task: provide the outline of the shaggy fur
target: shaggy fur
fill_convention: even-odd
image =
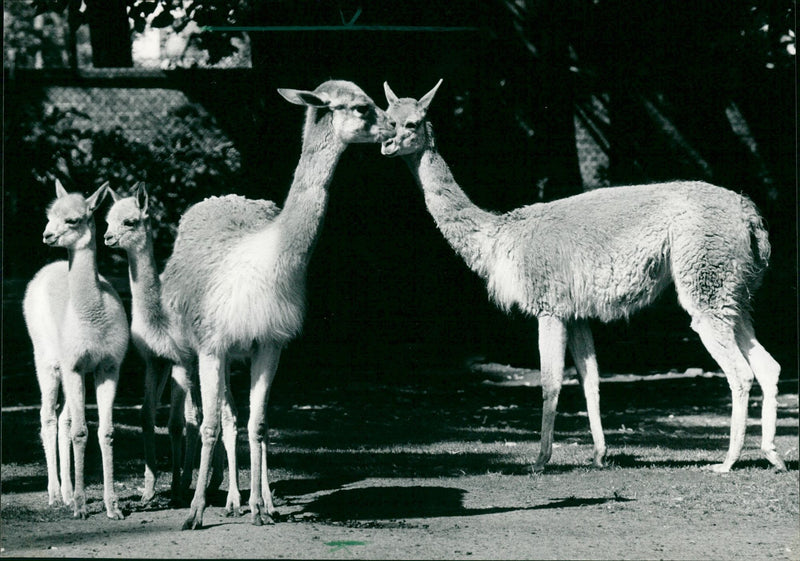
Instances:
[[[273,203],[230,196],[209,198],[189,209],[182,219],[173,252],[163,274],[163,300],[178,320],[189,345],[197,352],[204,417],[201,429],[203,446],[195,496],[184,528],[202,527],[209,456],[218,427],[219,392],[223,385],[221,372],[233,356],[251,357],[250,417],[248,424],[251,467],[250,517],[255,525],[269,521],[274,509],[268,483],[266,463],[266,404],[282,347],[301,331],[305,308],[305,282],[308,264],[319,234],[328,200],[328,189],[336,164],[349,143],[380,142],[392,134],[385,115],[356,84],[336,80],[325,82],[314,91],[278,90],[287,101],[307,107],[301,156],[282,212]]]
[[[556,404],[562,380],[565,347],[569,347],[582,378],[595,445],[595,464],[602,466],[606,448],[600,420],[597,364],[587,319],[594,318],[606,322],[628,316],[651,303],[669,285],[674,283],[680,304],[692,316],[692,326],[728,378],[734,397],[730,448],[724,463],[712,467],[717,471],[728,471],[740,454],[743,441],[748,393],[755,375],[765,395],[762,413],[762,451],[778,469],[786,469],[774,448],[778,365],[755,339],[749,314],[751,297],[759,285],[771,251],[762,219],[752,201],[731,191],[702,182],[679,182],[600,189],[557,201],[527,206],[501,215],[477,208],[460,188],[437,149],[426,113],[439,84],[420,100],[397,97],[385,83],[389,117],[396,125],[396,137],[384,143],[381,151],[388,156],[402,155],[422,188],[427,208],[445,238],[471,269],[486,281],[490,298],[506,312],[515,309],[539,319],[544,403],[541,452],[534,469],[541,470],[550,457]]]
[[[126,353],[129,335],[127,318],[119,296],[110,284],[97,272],[94,217],[93,213],[105,194],[106,184],[87,199],[76,193],[68,194],[57,181],[57,198],[47,210],[48,222],[43,237],[45,244],[68,249],[69,260],[54,262],[42,268],[28,284],[23,302],[24,317],[33,346],[37,377],[42,395],[41,417],[43,441],[48,471],[48,492],[50,505],[58,501],[59,483],[56,468],[56,446],[58,441],[61,471],[61,497],[66,505],[73,504],[75,517],[87,518],[84,484],[84,454],[88,434],[85,416],[85,376],[94,373],[99,418],[98,435],[103,463],[105,507],[109,518],[123,519],[113,486],[113,432],[112,413],[120,365]],[[56,414],[59,386],[64,390],[65,404],[56,426]],[[75,462],[75,481],[74,492],[70,479],[70,440]]]
[[[131,337],[145,364],[144,399],[142,409],[142,423],[145,458],[145,470],[142,503],[148,503],[155,495],[157,468],[155,448],[155,408],[167,380],[172,382],[170,413],[168,424],[172,451],[172,499],[180,504],[191,483],[196,447],[199,437],[199,395],[196,389],[196,358],[184,340],[178,325],[170,316],[161,301],[161,283],[154,258],[152,234],[148,210],[149,200],[145,187],[140,183],[133,196],[122,198],[109,188],[114,203],[107,215],[106,246],[126,250],[128,258],[132,303]],[[226,401],[223,405],[223,442],[228,453],[230,473],[237,474],[235,452],[236,418],[229,391],[225,392]],[[238,488],[238,479],[234,474],[230,479],[226,509],[229,513],[240,509],[240,494]],[[220,460],[215,466],[215,485],[222,481],[222,467]],[[182,454],[184,429],[186,433],[186,453]],[[180,459],[184,455],[183,467]]]

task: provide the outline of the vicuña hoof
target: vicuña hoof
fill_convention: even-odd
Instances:
[[[607,457],[605,451],[601,452],[595,451],[593,456],[592,463],[593,467],[601,469],[607,467]]]
[[[239,493],[234,493],[228,495],[226,503],[225,512],[225,516],[229,517],[236,516],[241,516],[242,514],[240,499]]]
[[[73,517],[76,519],[81,519],[83,520],[88,519],[88,515],[86,506],[85,501],[85,497],[77,495],[73,497],[74,505]]]
[[[119,508],[115,503],[114,505],[107,509],[107,514],[108,518],[115,520],[124,520],[125,517]]]
[[[771,450],[769,451],[765,451],[764,454],[766,458],[772,465],[775,471],[780,472],[784,472],[788,470],[784,462],[777,453],[775,450]]]
[[[718,463],[720,464],[715,464],[703,466],[703,470],[712,472],[717,473],[729,473],[731,466],[726,463]]]
[[[529,467],[529,470],[530,474],[540,474],[544,472],[545,468],[545,464],[537,462],[538,463],[536,463]]]
[[[263,505],[253,505],[251,509],[250,519],[252,524],[256,526],[269,525],[275,524],[272,517],[266,510]]]
[[[192,508],[189,517],[183,522],[182,530],[197,530],[202,529],[203,525],[203,509],[197,508],[199,509]]]

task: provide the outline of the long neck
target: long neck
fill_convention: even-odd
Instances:
[[[103,308],[102,292],[99,279],[96,262],[96,247],[93,223],[91,229],[91,237],[88,243],[78,248],[68,248],[69,264],[68,280],[70,300],[76,311],[83,315],[90,316],[95,314]]]
[[[344,143],[336,137],[332,127],[332,115],[330,111],[310,108],[307,113],[301,154],[288,195],[276,224],[281,230],[280,242],[282,253],[298,265],[306,265],[316,243],[325,214],[328,197],[328,188],[337,164],[346,147]]]
[[[148,230],[144,247],[130,250],[128,252],[130,289],[131,289],[131,308],[133,321],[143,322],[148,325],[156,326],[160,328],[166,324],[165,315],[161,303],[161,285],[156,266],[153,249],[152,235]]]
[[[451,246],[465,261],[469,267],[480,274],[485,274],[486,259],[489,253],[488,247],[499,220],[498,216],[482,209],[474,204],[457,184],[448,166],[436,148],[431,125],[426,122],[426,133],[427,139],[422,150],[404,157],[418,183],[422,188],[426,205],[438,228]]]

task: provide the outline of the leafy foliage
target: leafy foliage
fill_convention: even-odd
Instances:
[[[247,8],[247,2],[239,0],[126,0],[127,14],[133,31],[143,33],[148,27],[160,29],[171,27],[175,32],[182,32],[191,21],[201,28],[196,40],[199,48],[208,52],[209,57],[208,62],[213,65],[221,60],[238,52],[241,44],[242,32],[218,30],[210,31],[208,27],[222,27],[240,23]],[[101,2],[84,4],[83,0],[33,0],[29,10],[36,14],[62,14],[69,9],[70,17],[76,18],[75,24],[79,25],[88,19],[85,14],[92,10],[102,10],[109,9]]]
[[[108,180],[116,191],[127,195],[139,181],[144,181],[151,196],[150,212],[153,225],[157,258],[164,259],[170,252],[179,217],[188,206],[210,195],[228,192],[238,181],[241,165],[239,153],[216,126],[214,120],[197,106],[188,104],[173,110],[169,120],[152,142],[144,143],[127,138],[119,128],[101,129],[94,127],[86,114],[79,111],[51,109],[32,129],[25,139],[33,156],[32,176],[48,194],[52,189],[53,180],[57,177],[73,185],[73,189],[87,189]],[[113,258],[118,264],[124,261],[123,255]]]

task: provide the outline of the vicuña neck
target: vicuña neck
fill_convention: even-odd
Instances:
[[[94,235],[87,245],[80,248],[68,248],[69,264],[68,280],[70,300],[78,312],[87,315],[93,314],[103,307],[102,296],[96,262],[96,247]]]
[[[148,231],[146,245],[141,249],[128,251],[130,288],[131,292],[131,307],[133,322],[141,321],[154,326],[165,326],[164,314],[161,303],[161,285],[156,266],[153,249],[152,237]]]
[[[323,221],[328,199],[328,188],[337,164],[346,147],[336,136],[332,127],[332,115],[330,111],[310,108],[307,112],[300,159],[295,172],[293,181],[282,210],[276,223],[282,233],[280,240],[283,252],[302,264],[306,264],[315,245]]]
[[[487,246],[491,241],[499,219],[497,215],[486,211],[475,205],[457,184],[448,166],[436,148],[431,125],[426,123],[427,140],[424,149],[404,157],[418,183],[422,188],[426,205],[438,228],[451,246],[465,261],[471,269],[483,276],[487,273],[484,260],[489,253]]]

